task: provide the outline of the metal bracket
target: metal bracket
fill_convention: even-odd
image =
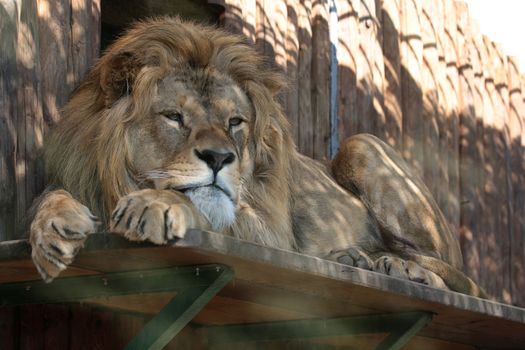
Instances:
[[[223,344],[239,342],[303,339],[307,338],[379,333],[391,333],[375,349],[380,350],[394,350],[399,349],[409,341],[414,335],[431,321],[432,317],[430,312],[412,312],[372,315],[323,319],[298,320],[260,323],[253,324],[206,327],[210,344]]]
[[[234,276],[233,270],[226,266],[214,264],[211,265],[169,268],[66,278],[60,278],[49,284],[42,281],[23,282],[0,285],[0,306],[11,305],[74,302],[97,297],[147,293],[168,292],[172,291],[178,294],[156,315],[143,328],[124,349],[162,349],[208,303]]]

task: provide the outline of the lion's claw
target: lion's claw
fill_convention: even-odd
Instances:
[[[148,189],[132,193],[120,199],[112,215],[110,228],[113,232],[122,234],[129,239],[139,241],[148,240],[156,244],[164,244],[175,239],[183,238],[187,229],[193,220],[186,204],[181,201],[180,198],[170,191],[163,191]]]
[[[39,207],[30,229],[30,241],[32,248],[32,259],[39,273],[45,281],[49,282],[56,277],[71,264],[90,233],[94,233],[99,223],[97,218],[84,206],[74,199],[66,191],[55,191],[46,195]]]

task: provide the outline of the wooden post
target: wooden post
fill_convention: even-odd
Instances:
[[[356,58],[359,48],[359,32],[357,12],[358,1],[354,0],[337,0],[338,22],[338,41],[337,50],[338,72],[338,103],[339,131],[338,137],[341,142],[352,134],[353,128],[352,122],[353,116],[357,113],[356,108],[357,89],[356,74],[357,65]]]
[[[402,148],[402,133],[403,117],[401,107],[402,102],[401,79],[400,35],[401,31],[400,17],[401,11],[401,0],[381,1],[382,20],[381,23],[383,42],[384,80],[384,87],[383,91],[384,97],[384,109],[385,117],[384,140],[400,152]]]
[[[311,78],[313,83],[311,88],[313,127],[313,152],[314,158],[320,159],[327,158],[329,149],[330,135],[330,54],[331,50],[328,24],[329,20],[329,9],[327,0],[319,0],[312,3],[312,67]]]
[[[474,99],[474,73],[470,54],[470,50],[473,50],[467,4],[463,2],[456,2],[457,28],[457,47],[459,78],[459,111],[460,133],[459,147],[460,207],[460,242],[464,258],[466,272],[477,279],[479,264],[479,255],[475,239],[479,218],[477,211],[476,195],[478,158],[476,156],[476,115]]]
[[[242,9],[241,8],[242,18],[242,24],[243,34],[249,39],[250,43],[254,44],[256,39],[256,22],[257,4],[257,0],[243,0]]]
[[[234,33],[239,33],[237,34],[243,33],[243,14],[244,0],[226,0],[225,3],[226,8],[225,9],[224,26],[229,30]]]
[[[522,136],[525,132],[524,118],[525,114],[525,106],[523,102],[523,94],[518,66],[514,58],[508,57],[508,67],[509,113],[509,130],[511,153],[512,211],[512,233],[510,241],[510,274],[512,303],[516,305],[525,305],[525,296],[522,292],[525,288],[525,270],[524,251],[525,219],[524,215],[525,199],[525,171],[523,147],[521,140]]]
[[[423,50],[423,56],[421,76],[421,82],[423,97],[423,107],[421,115],[423,127],[424,175],[424,182],[436,197],[441,185],[441,180],[439,176],[440,167],[439,146],[439,127],[438,123],[439,113],[439,83],[438,79],[439,63],[439,59],[436,28],[434,21],[434,17],[437,10],[436,2],[427,1],[423,3],[421,11],[421,27]]]

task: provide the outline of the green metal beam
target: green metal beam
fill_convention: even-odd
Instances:
[[[190,322],[193,318],[234,276],[233,270],[226,266],[215,264],[210,265],[183,267],[173,267],[161,269],[106,274],[91,276],[60,278],[49,284],[39,281],[24,282],[7,284],[0,284],[0,306],[10,305],[75,302],[91,298],[107,297],[111,296],[163,292],[176,292],[175,296],[157,315],[152,318],[127,346],[125,350],[152,350],[161,349]]]
[[[392,333],[380,345],[380,349],[397,349],[405,343],[431,320],[432,314],[425,312],[407,312],[403,313],[384,314],[323,319],[297,320],[238,325],[206,327],[210,344],[221,344],[238,342],[284,340],[301,339],[318,337],[345,336],[361,334],[384,333]]]
[[[410,339],[418,333],[422,329],[431,322],[432,318],[432,314],[428,313],[421,313],[420,316],[415,318],[413,324],[408,324],[406,328],[401,330],[395,331],[393,332],[379,344],[376,350],[398,350],[410,341]]]
[[[215,281],[224,274],[233,276],[232,270],[228,267],[216,264],[198,266],[176,267],[128,272],[103,274],[98,275],[62,278],[57,279],[50,283],[39,281],[22,282],[6,284],[0,284],[0,306],[11,305],[57,303],[75,302],[91,298],[135,294],[177,291],[182,291],[189,288],[210,286]]]
[[[154,350],[161,349],[168,344],[171,339],[182,330],[213,297],[233,278],[233,270],[221,268],[220,273],[214,281],[208,286],[199,286],[186,289],[179,293],[152,319],[143,328],[131,341],[124,350],[141,350],[145,349]]]

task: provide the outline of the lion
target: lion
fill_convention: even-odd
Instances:
[[[483,291],[461,271],[462,257],[458,242],[429,191],[399,155],[388,145],[372,135],[355,135],[346,140],[330,166],[299,154],[292,139],[288,122],[278,101],[278,95],[288,84],[283,74],[269,67],[261,55],[241,37],[217,28],[166,17],[147,20],[136,24],[108,48],[72,95],[45,145],[45,163],[51,186],[34,203],[34,218],[29,226],[33,262],[44,281],[51,281],[71,263],[88,236],[102,224],[109,231],[136,241],[149,241],[159,245],[182,238],[188,229],[211,230],[240,239],[323,258],[431,286],[483,297]]]

